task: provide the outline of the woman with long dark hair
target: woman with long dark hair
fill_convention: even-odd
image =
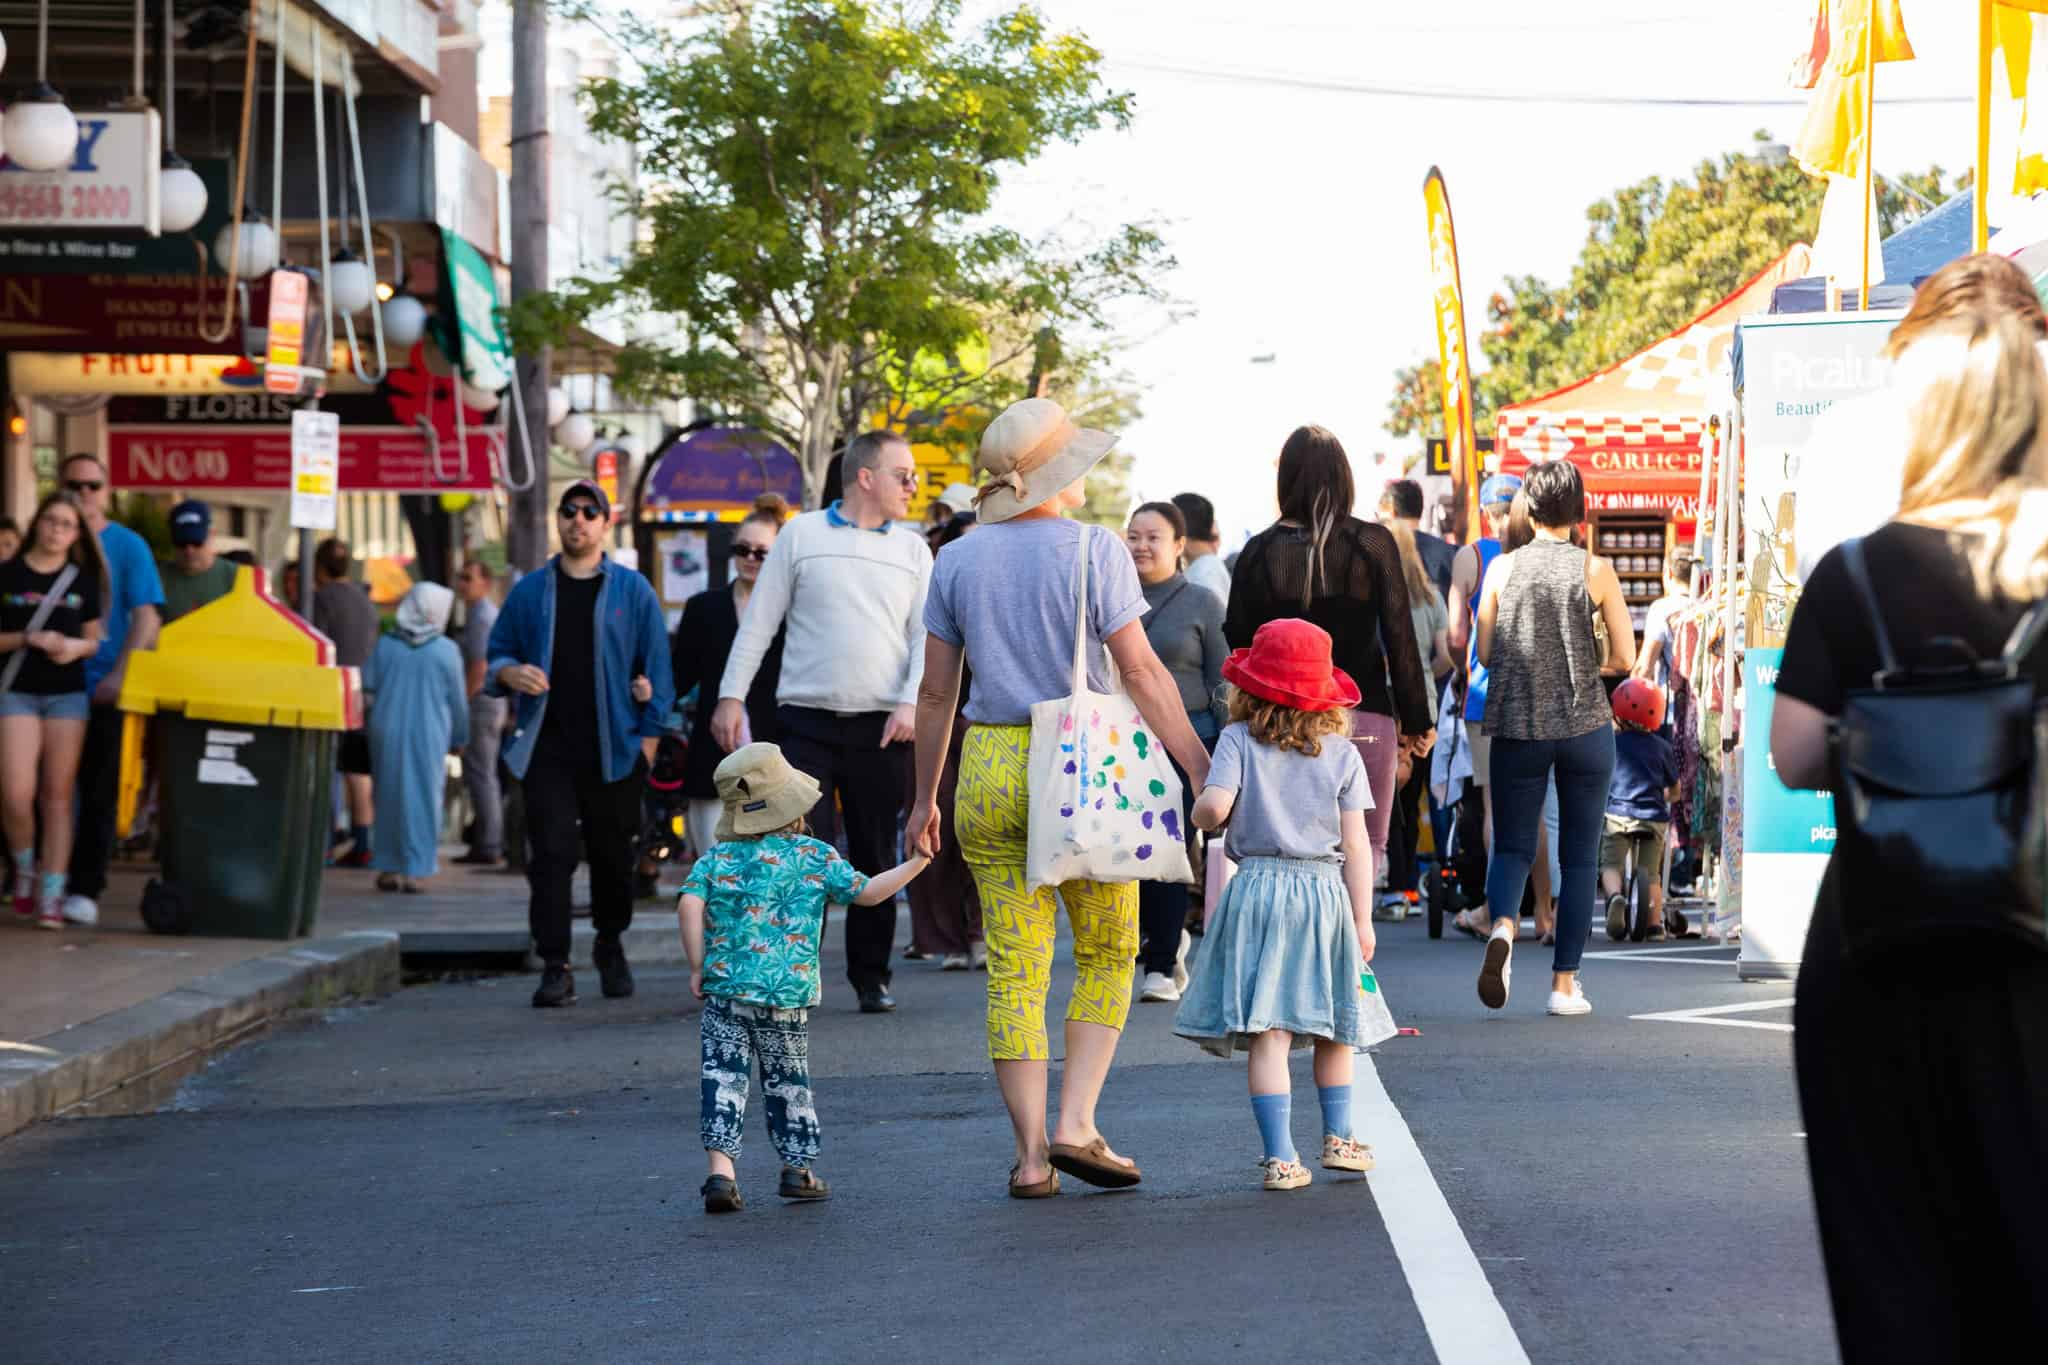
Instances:
[[[1566,1016],[1591,1013],[1577,976],[1591,924],[1604,812],[1615,753],[1613,717],[1602,680],[1603,669],[1628,670],[1634,659],[1634,632],[1613,566],[1573,543],[1574,532],[1585,519],[1585,491],[1577,467],[1563,460],[1536,465],[1523,481],[1534,538],[1495,560],[1485,576],[1477,624],[1479,660],[1490,670],[1484,725],[1492,741],[1493,845],[1486,881],[1487,905],[1494,913],[1478,984],[1479,998],[1491,1009],[1506,1006],[1519,905],[1535,859],[1545,800],[1554,774],[1558,796],[1560,876],[1549,1014]],[[1595,617],[1605,621],[1607,641],[1604,651],[1595,638]]]
[[[1356,680],[1362,695],[1353,717],[1352,740],[1365,763],[1374,804],[1367,816],[1376,867],[1384,867],[1401,753],[1425,757],[1434,741],[1429,683],[1411,621],[1410,602],[1397,544],[1387,529],[1352,516],[1356,493],[1350,461],[1336,435],[1317,425],[1294,430],[1282,448],[1276,480],[1281,519],[1246,543],[1234,571],[1223,631],[1232,648],[1249,648],[1259,626],[1276,619],[1301,618],[1321,627],[1332,636],[1334,665]]]
[[[89,714],[84,662],[99,646],[110,578],[78,497],[62,489],[47,496],[38,507],[20,552],[0,565],[0,805],[13,866],[12,904],[16,917],[61,931],[73,837],[73,799]],[[42,814],[40,876],[36,848],[38,810]]]

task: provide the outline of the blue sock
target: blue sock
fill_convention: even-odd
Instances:
[[[1293,1161],[1298,1159],[1290,1134],[1291,1094],[1253,1095],[1250,1101],[1260,1130],[1266,1158]]]
[[[1351,1114],[1352,1086],[1348,1085],[1318,1087],[1318,1097],[1321,1108],[1325,1135],[1353,1138]]]

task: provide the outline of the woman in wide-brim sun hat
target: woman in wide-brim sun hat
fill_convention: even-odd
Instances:
[[[989,424],[979,446],[978,531],[947,547],[935,563],[926,606],[927,652],[917,716],[917,785],[906,837],[935,852],[939,836],[938,785],[952,730],[964,661],[973,670],[956,808],[957,836],[981,896],[988,957],[988,1047],[1015,1131],[1016,1161],[1008,1187],[1012,1197],[1037,1198],[1058,1192],[1058,1171],[1106,1188],[1129,1186],[1141,1179],[1137,1165],[1111,1149],[1096,1126],[1095,1106],[1129,1010],[1137,939],[1136,883],[1070,882],[1058,888],[1032,888],[1025,877],[1029,815],[1028,768],[1031,705],[1068,696],[1072,688],[1078,556],[1089,555],[1085,628],[1091,689],[1109,691],[1104,647],[1122,674],[1123,687],[1154,734],[1199,787],[1209,759],[1191,727],[1175,681],[1153,652],[1141,624],[1145,601],[1131,557],[1113,533],[1066,519],[1084,504],[1084,478],[1114,444],[1113,435],[1077,426],[1056,401],[1034,397],[1014,404]],[[1048,1040],[1044,1023],[1058,907],[1063,902],[1073,930],[1078,979],[1068,1008],[1060,1111],[1048,1146],[1046,1128]]]

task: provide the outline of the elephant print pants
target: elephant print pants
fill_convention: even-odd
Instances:
[[[987,1028],[990,1057],[995,1060],[1046,1060],[1050,1055],[1044,1015],[1055,942],[1058,907],[1063,902],[1073,931],[1077,979],[1066,1018],[1122,1030],[1128,1015],[1138,934],[1137,884],[1072,881],[1057,888],[1030,889],[1025,878],[1029,820],[1028,765],[1030,726],[976,726],[969,730],[964,744],[955,814],[959,843],[980,895],[988,960]]]
[[[808,1010],[756,1006],[707,994],[701,1017],[701,1134],[703,1147],[739,1159],[751,1078],[758,1062],[771,1141],[787,1167],[807,1170],[819,1153],[819,1126],[808,1074]]]

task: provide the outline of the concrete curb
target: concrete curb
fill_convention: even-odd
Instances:
[[[57,1116],[139,1112],[160,1103],[213,1053],[256,1033],[289,1011],[327,1006],[349,997],[382,994],[397,989],[400,979],[399,936],[389,931],[367,931],[309,940],[269,956],[252,959],[193,980],[182,988],[0,1053],[0,1139],[41,1120]]]

